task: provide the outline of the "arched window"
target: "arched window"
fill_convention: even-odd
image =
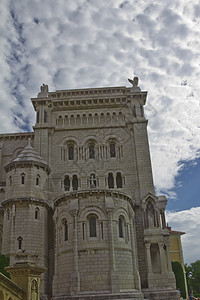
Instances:
[[[68,225],[67,221],[65,221],[64,226],[64,240],[67,241],[68,241]]]
[[[23,239],[20,235],[17,239],[18,241],[18,249],[22,249],[22,243]]]
[[[112,173],[109,173],[108,176],[108,187],[110,188],[114,188],[114,178]]]
[[[65,175],[64,182],[64,189],[65,191],[69,191],[70,189],[70,180],[68,174],[66,177]]]
[[[25,174],[23,172],[21,175],[21,184],[25,184]]]
[[[97,235],[96,225],[97,217],[94,215],[90,215],[89,218],[89,236],[92,237],[96,237]]]
[[[38,206],[35,210],[35,219],[39,219],[39,209]]]
[[[118,172],[116,176],[116,182],[117,188],[122,188],[122,177],[120,172]]]
[[[36,185],[38,186],[40,183],[40,176],[41,175],[37,174],[36,179]]]
[[[110,157],[116,157],[116,147],[115,143],[111,142],[113,143],[110,143]]]
[[[73,190],[78,190],[78,180],[77,175],[73,175],[72,180],[72,184]]]
[[[68,159],[70,160],[74,160],[74,147],[75,146],[71,145],[69,146],[68,147]]]
[[[94,159],[95,157],[95,150],[94,145],[89,145],[89,157],[90,159]]]
[[[97,182],[95,174],[91,174],[90,177],[89,182],[90,188],[95,188],[97,184]]]
[[[124,219],[121,215],[119,218],[118,224],[119,236],[120,238],[124,238]]]

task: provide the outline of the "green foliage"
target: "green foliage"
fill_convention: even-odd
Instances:
[[[186,289],[185,285],[184,274],[183,269],[180,263],[176,261],[177,262],[172,262],[172,269],[175,275],[176,281],[176,286],[177,290],[179,288],[181,292],[181,295],[185,300],[186,296]]]
[[[5,255],[0,254],[0,272],[4,274],[6,277],[10,278],[10,276],[8,272],[5,271],[7,270],[3,269],[7,266],[9,266],[9,261],[10,261],[9,257],[3,256]]]
[[[200,295],[200,259],[189,265],[186,264],[185,266],[187,282],[188,284],[188,288],[189,290],[193,290],[194,295],[197,297]]]

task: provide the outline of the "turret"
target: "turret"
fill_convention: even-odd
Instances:
[[[46,162],[33,149],[29,139],[27,146],[21,151],[17,157],[12,160],[5,166],[6,176],[6,186],[5,199],[2,203],[4,210],[3,241],[2,242],[2,252],[10,257],[10,265],[20,262],[30,262],[44,267],[48,267],[48,236],[47,227],[49,206],[48,203],[48,180],[50,169]],[[41,281],[42,294],[44,293],[47,280],[45,273]]]

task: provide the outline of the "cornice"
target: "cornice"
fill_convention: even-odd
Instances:
[[[86,198],[89,196],[96,196],[97,198],[101,196],[102,195],[109,197],[113,197],[127,200],[131,205],[132,207],[132,200],[130,196],[122,192],[119,192],[114,190],[96,189],[87,189],[89,190],[85,190],[68,192],[58,197],[54,200],[54,208],[58,206],[61,203],[67,201],[65,200],[80,199]]]
[[[19,202],[20,203],[24,202],[27,203],[36,203],[37,205],[39,204],[45,206],[47,208],[51,208],[50,204],[45,200],[43,199],[31,197],[20,197],[18,198],[10,198],[3,201],[2,200],[2,205],[4,208],[7,204]]]

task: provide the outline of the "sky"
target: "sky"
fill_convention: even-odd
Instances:
[[[148,120],[148,129],[154,180],[157,195],[164,194],[168,197],[167,214],[167,220],[172,229],[187,232],[182,238],[185,262],[190,263],[199,259],[200,238],[200,201],[199,197],[200,159],[200,53],[200,5],[199,0],[147,0],[100,0],[60,0],[56,1],[48,0],[1,0],[0,7],[0,88],[1,92],[0,103],[0,133],[31,131],[35,120],[35,114],[29,98],[36,96],[42,83],[48,84],[50,90],[111,86],[131,86],[126,79],[138,76],[140,89],[148,91],[148,97],[145,109],[145,115]]]

